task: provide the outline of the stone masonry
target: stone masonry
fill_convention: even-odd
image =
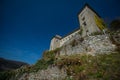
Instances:
[[[87,4],[85,4],[85,5],[79,13],[78,16],[79,21],[80,25],[80,28],[79,28],[67,35],[63,37],[62,37],[58,35],[56,35],[56,36],[52,38],[50,46],[50,50],[53,50],[57,48],[62,47],[64,44],[65,43],[72,39],[76,34],[81,33],[81,37],[89,36],[91,34],[97,32],[103,32],[104,30],[105,29],[101,30],[100,28],[97,24],[96,19],[95,21],[95,17],[99,18],[98,22],[100,20],[101,20],[100,16]],[[101,25],[103,26],[102,23]]]

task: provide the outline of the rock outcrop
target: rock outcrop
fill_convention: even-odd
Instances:
[[[19,69],[11,72],[3,73],[0,74],[5,76],[3,78],[1,75],[2,80],[8,79],[9,80],[72,80],[70,79],[77,80],[83,79],[86,80],[91,80],[96,79],[96,77],[89,77],[91,73],[91,71],[93,75],[97,76],[97,79],[100,77],[102,77],[101,79],[103,80],[107,78],[105,77],[110,74],[108,73],[110,72],[103,69],[105,67],[106,69],[106,65],[108,66],[107,68],[110,67],[111,71],[116,71],[112,70],[114,68],[112,67],[116,67],[118,69],[119,69],[118,65],[117,66],[117,67],[115,66],[117,64],[119,64],[119,51],[117,52],[118,47],[119,49],[118,45],[115,44],[115,40],[114,36],[112,39],[109,35],[105,34],[107,35],[100,34],[102,35],[93,35],[84,37],[84,38],[79,35],[81,34],[78,34],[64,44],[61,48],[57,48],[56,50],[47,51],[43,54],[43,58],[40,60],[34,65],[30,67],[30,66],[22,67]],[[115,80],[118,80],[119,76],[114,74],[116,77],[113,76]],[[104,76],[103,72],[107,72],[107,75],[105,76]],[[102,72],[100,73],[99,74],[99,70],[100,68]],[[102,69],[99,65],[103,66],[104,67]],[[97,65],[98,69],[96,71],[96,67]],[[118,70],[116,72],[117,74],[119,73]],[[108,80],[112,77],[108,77]],[[90,54],[91,55],[86,55],[86,54]],[[114,64],[113,64],[115,60],[115,65]],[[109,61],[111,62],[108,63],[108,61]],[[113,55],[114,57],[114,58],[112,57]],[[108,60],[109,58],[111,60]],[[112,76],[112,73],[111,75],[109,76]],[[90,68],[91,65],[91,70]],[[117,56],[118,54],[118,58]],[[7,77],[6,75],[7,73]],[[9,74],[9,78],[8,76]],[[95,61],[96,60],[98,61]],[[111,64],[112,62],[112,65]],[[108,65],[109,64],[109,67]]]
[[[66,55],[81,54],[85,54],[83,53],[95,55],[96,54],[100,54],[113,52],[116,48],[116,45],[112,43],[109,37],[110,36],[104,35],[100,35],[90,36],[83,38],[82,38],[78,35],[76,35],[74,39],[69,41],[70,42],[65,43],[63,47],[62,46],[59,54],[60,55]]]
[[[38,72],[30,73],[25,73],[21,76],[19,80],[61,80],[66,79],[64,78],[68,75],[67,74],[65,69],[60,69],[56,66],[50,66],[45,70],[39,70]]]

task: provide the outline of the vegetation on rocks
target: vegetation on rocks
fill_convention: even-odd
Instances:
[[[18,80],[18,79],[21,75],[25,73],[29,73],[32,67],[32,66],[25,65],[27,66],[23,66],[20,68],[15,70],[11,70],[0,72],[0,80]]]
[[[60,49],[55,49],[57,50],[49,51],[45,51],[43,54],[43,58],[37,61],[38,62],[34,65],[32,67],[30,71],[33,72],[35,72],[39,70],[46,69],[47,69],[48,66],[53,64],[55,59],[55,53]]]
[[[62,68],[66,68],[67,73],[69,78],[71,77],[72,80],[119,80],[120,78],[120,59],[119,59],[120,57],[120,53],[118,52],[114,53],[108,54],[99,54],[95,56],[87,55],[78,55],[64,56],[57,60],[56,62],[57,66],[58,66]]]
[[[60,48],[58,48],[56,49],[51,51],[47,51],[43,52],[43,58],[37,61],[36,64],[31,67],[30,72],[37,72],[39,70],[43,70],[48,68],[48,66],[54,64],[56,53],[59,52]]]
[[[54,65],[59,67],[59,69],[63,69],[63,67],[66,71],[68,76],[64,79],[67,80],[119,80],[120,78],[120,58],[119,60],[120,56],[120,52],[113,53],[107,54],[97,54],[96,56],[92,56],[87,54],[81,54],[81,55],[79,54],[67,56],[60,56],[56,61],[55,56],[55,55],[54,51],[51,51],[49,52],[44,53],[44,57],[40,60],[34,65],[29,67],[29,66],[24,67],[19,69],[15,71],[8,71],[0,73],[0,80],[11,80],[9,79],[16,80],[14,79],[21,77],[19,76],[23,74],[24,73],[29,73],[33,72],[36,73],[37,71],[47,69],[47,67],[54,64]],[[20,77],[15,77],[17,75]]]
[[[18,69],[14,70],[7,71],[3,72],[0,72],[0,80],[19,80],[23,74],[27,74],[27,78],[29,76],[28,74],[32,73],[34,76],[34,74],[38,74],[40,70],[44,71],[47,70],[48,67],[52,65],[56,66],[57,67],[61,70],[64,69],[67,75],[64,80],[120,80],[120,52],[118,43],[115,42],[114,39],[110,38],[112,43],[117,45],[118,47],[116,51],[117,52],[112,53],[102,54],[96,54],[95,56],[89,55],[85,53],[81,54],[67,55],[62,56],[58,55],[60,52],[61,48],[58,48],[54,50],[50,51],[45,51],[43,54],[43,55],[42,59],[38,60],[37,63],[31,66],[24,66]],[[76,42],[75,40],[70,43],[73,48],[76,44],[77,46],[77,40]],[[28,80],[30,79],[26,78],[22,80]],[[79,40],[81,41],[85,40],[83,39]],[[52,69],[48,69],[48,71],[50,70]],[[46,73],[46,75],[50,75],[48,74]],[[57,58],[56,56],[57,54]],[[39,75],[38,77],[40,77]]]
[[[110,24],[110,29],[111,31],[115,31],[119,29],[120,29],[120,19],[115,19],[117,20],[113,20]]]

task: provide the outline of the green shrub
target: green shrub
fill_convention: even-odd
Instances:
[[[120,54],[119,52],[115,53],[103,54],[98,54],[95,56],[87,55],[83,54],[85,55],[77,55],[65,56],[56,62],[57,63],[63,66],[66,66],[67,73],[69,76],[73,76],[73,80],[77,80],[75,79],[80,80],[120,80]],[[77,65],[76,62],[77,64],[80,60],[80,65]],[[69,66],[68,64],[69,62]],[[76,64],[73,64],[74,63]]]
[[[73,47],[74,47],[79,43],[75,40],[74,40],[69,44]]]
[[[15,72],[13,71],[3,71],[5,72],[0,72],[0,80],[8,80],[13,76],[15,76]]]
[[[82,35],[83,31],[82,27],[78,33],[81,35]]]
[[[96,32],[89,34],[92,36],[98,35],[102,35],[104,33],[100,32]]]

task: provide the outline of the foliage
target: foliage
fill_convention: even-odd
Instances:
[[[61,48],[56,48],[55,50],[47,51],[46,50],[43,54],[43,59],[46,60],[52,60],[50,59],[54,60],[57,53],[59,53],[59,52]]]
[[[54,59],[55,55],[54,51],[46,51],[48,52],[44,52],[43,55],[43,59],[49,61],[47,60]]]
[[[43,54],[43,58],[37,61],[38,62],[34,65],[33,66],[30,71],[33,72],[35,72],[39,70],[46,69],[47,69],[48,66],[54,64],[55,57],[56,53],[61,49],[59,48],[57,48],[57,49],[49,51],[45,51]]]
[[[29,73],[31,69],[31,66],[25,65],[27,66],[23,66],[18,69],[14,70],[11,70],[0,72],[0,80],[15,80],[20,76],[25,73]]]
[[[82,37],[78,40],[81,42],[85,41],[84,40],[84,38]]]
[[[106,26],[103,20],[97,16],[94,17],[94,18],[97,25],[100,30],[106,29],[105,28]]]
[[[100,32],[96,32],[89,34],[92,36],[98,35],[102,35],[104,33]]]
[[[34,64],[31,70],[29,71],[32,72],[37,72],[39,70],[43,69],[47,69],[48,65],[48,62],[43,59],[40,60],[39,59],[35,65]]]
[[[82,26],[80,30],[80,31],[78,32],[81,36],[83,32]]]
[[[57,50],[49,51],[44,52],[43,58],[39,60],[38,60],[36,64],[31,66],[23,66],[20,68],[16,70],[7,71],[3,72],[0,72],[0,80],[8,80],[12,78],[12,77],[16,79],[18,77],[25,73],[37,72],[39,70],[47,69],[48,66],[54,63],[55,57],[55,52],[56,54],[59,50],[60,49],[55,49]]]
[[[74,40],[69,44],[73,47],[74,47],[79,43],[75,40]]]
[[[84,53],[80,55],[80,54],[73,55],[67,56],[60,56],[56,61],[54,58],[53,53],[55,53],[55,51],[50,51],[46,53],[47,56],[44,55],[44,58],[43,58],[39,60],[38,60],[36,64],[30,67],[29,66],[23,67],[15,71],[12,71],[0,72],[0,80],[9,80],[10,78],[14,79],[13,80],[17,78],[12,78],[16,76],[17,73],[19,75],[17,76],[24,74],[22,73],[26,73],[37,72],[38,70],[42,70],[47,69],[48,66],[54,64],[60,68],[60,69],[62,68],[66,69],[68,77],[64,80],[120,80],[120,58],[119,60],[120,56],[120,52],[105,54],[98,54],[95,56],[84,54]],[[50,55],[51,54],[53,55]]]
[[[119,29],[120,29],[120,19],[115,19],[117,20],[113,20],[110,24],[110,29],[111,31],[115,31]]]
[[[120,80],[120,58],[119,60],[120,56],[120,52],[115,52],[117,53],[103,54],[97,54],[96,56],[86,55],[80,55],[64,56],[59,59],[59,61],[58,59],[56,63],[58,66],[66,68],[68,76],[71,77],[69,76],[73,76],[73,80]]]
[[[15,76],[15,72],[13,71],[3,71],[5,72],[0,72],[0,80],[8,80],[13,76]]]

